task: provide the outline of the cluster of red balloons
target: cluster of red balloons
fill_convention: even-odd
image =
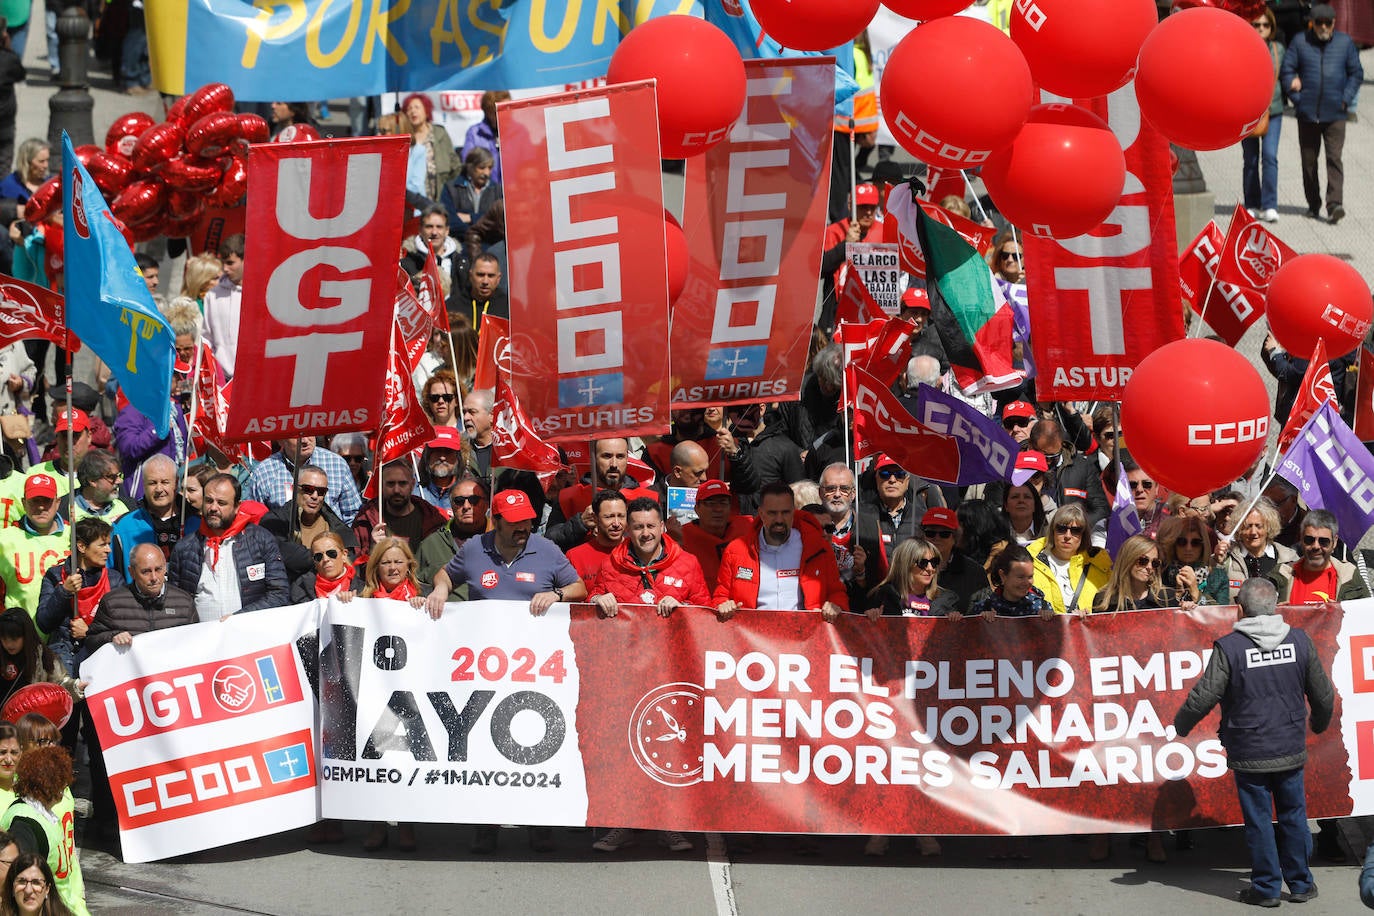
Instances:
[[[208,208],[233,207],[245,198],[247,187],[247,145],[269,140],[269,124],[256,114],[235,114],[233,91],[225,84],[213,82],[175,101],[161,124],[142,111],[120,116],[107,131],[104,148],[86,144],[73,150],[109,204],[113,215],[123,223],[132,241],[145,241],[159,235],[188,236]],[[61,207],[61,174],[51,178],[35,191],[26,208],[26,218],[37,223]],[[318,133],[301,132],[294,140],[318,139]]]

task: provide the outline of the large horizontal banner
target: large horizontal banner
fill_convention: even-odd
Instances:
[[[146,21],[155,82],[160,91],[178,96],[208,82],[227,82],[240,100],[269,102],[282,98],[284,74],[289,76],[291,98],[313,100],[427,89],[518,89],[579,82],[605,75],[609,57],[632,26],[660,15],[693,12],[695,0],[639,0],[633,4],[588,0],[471,0],[255,0],[147,0]]]
[[[1213,712],[1186,740],[1177,737],[1170,722],[1207,663],[1213,641],[1232,629],[1235,608],[1057,617],[1052,620],[841,617],[833,626],[811,612],[743,612],[724,626],[706,609],[683,608],[664,620],[651,608],[622,606],[618,617],[602,620],[589,607],[560,605],[534,619],[523,602],[451,604],[438,622],[400,602],[328,602],[320,629],[320,816],[360,820],[613,826],[694,831],[951,835],[1094,833],[1193,828],[1242,822]],[[295,734],[302,726],[251,708],[237,720],[183,679],[230,662],[250,671],[266,656],[286,672],[290,646],[284,635],[256,646],[209,653],[167,640],[162,664],[140,675],[166,692],[133,691],[149,708],[145,725],[126,710],[124,679],[98,672],[95,703],[102,735],[110,734],[115,774],[190,755],[157,742],[195,736],[202,754],[235,742],[223,729],[252,726],[254,741]],[[1308,806],[1313,818],[1374,813],[1374,600],[1285,610],[1286,620],[1307,630],[1339,691],[1333,728],[1308,740]],[[253,825],[227,835],[191,829],[170,847],[183,851],[303,822],[299,812],[267,814],[278,800],[260,799]],[[211,713],[212,725],[176,731],[176,703]],[[116,796],[152,804],[161,784],[131,790],[119,774]]]
[[[120,825],[124,861],[132,863],[162,859],[311,824],[317,819],[314,696],[307,669],[314,671],[318,606],[306,604],[136,635],[129,647],[105,646],[81,666],[88,684],[86,700],[100,737]]]

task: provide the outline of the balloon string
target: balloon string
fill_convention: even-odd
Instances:
[[[982,222],[988,222],[988,215],[981,203],[981,200],[975,191],[968,176],[966,171],[961,169],[960,173],[966,188],[967,193],[973,200],[974,204],[977,209]]]

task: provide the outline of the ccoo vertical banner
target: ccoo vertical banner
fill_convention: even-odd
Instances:
[[[1166,139],[1143,119],[1131,84],[1105,97],[1077,102],[1108,122],[1125,152],[1127,174],[1122,199],[1105,222],[1090,233],[1064,240],[1024,235],[1034,361],[1038,369],[1037,396],[1045,400],[1119,400],[1135,366],[1151,352],[1183,336],[1169,147]]]
[[[504,104],[498,108],[506,208],[511,327],[520,331],[511,341],[515,364],[529,368],[512,379],[520,403],[525,407],[538,434],[547,440],[664,433],[669,426],[667,381],[668,323],[666,248],[655,91],[648,81]]]
[[[748,91],[745,109],[725,141],[687,163],[683,226],[688,239],[691,263],[687,284],[673,306],[672,352],[673,404],[718,404],[797,399],[806,366],[826,215],[825,189],[829,187],[835,71],[830,58],[745,61]]]
[[[395,304],[396,256],[401,240],[403,211],[396,203],[403,198],[408,143],[403,137],[389,137],[255,146],[250,149],[247,223],[254,228],[247,235],[238,361],[257,370],[237,374],[226,434],[232,440],[273,438],[377,428],[388,362],[379,356],[388,351]]]

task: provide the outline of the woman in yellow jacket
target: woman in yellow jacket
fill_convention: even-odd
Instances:
[[[1047,535],[1031,543],[1028,549],[1034,559],[1034,586],[1042,591],[1057,613],[1062,614],[1071,612],[1085,615],[1091,612],[1096,593],[1110,580],[1112,561],[1106,550],[1089,546],[1086,518],[1080,504],[1068,504],[1058,508],[1050,519]]]

